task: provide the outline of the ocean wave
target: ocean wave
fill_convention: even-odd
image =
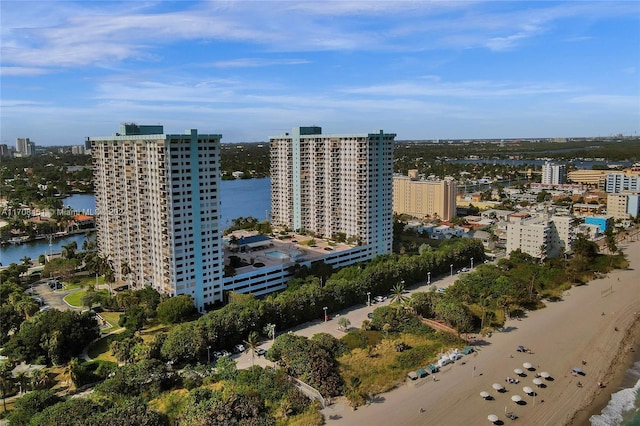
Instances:
[[[640,391],[640,361],[638,361],[627,372],[628,376],[638,379],[632,388],[626,388],[612,394],[609,403],[602,411],[600,415],[591,415],[590,422],[592,426],[618,426],[624,424],[625,418],[625,414],[639,409],[636,405],[639,391]]]

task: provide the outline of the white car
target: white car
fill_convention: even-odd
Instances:
[[[387,299],[386,296],[376,296],[374,299],[375,301],[380,303],[381,302],[385,301]]]

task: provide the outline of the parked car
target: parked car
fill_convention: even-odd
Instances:
[[[382,302],[386,300],[388,298],[385,296],[375,296],[374,299],[376,302]]]
[[[258,356],[264,356],[267,352],[268,351],[262,348],[259,348],[255,351]]]
[[[234,351],[238,353],[244,352],[246,348],[245,347],[243,344],[238,344],[234,346]]]

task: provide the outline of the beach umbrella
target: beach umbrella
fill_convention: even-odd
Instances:
[[[551,377],[549,373],[545,371],[542,372],[538,374],[540,375],[540,376],[546,379]]]
[[[542,384],[542,380],[541,380],[538,378],[534,378],[533,381],[534,384],[538,386],[540,386]]]
[[[511,398],[512,401],[517,403],[523,400],[522,399],[519,395],[513,395]]]
[[[491,414],[487,416],[487,418],[490,422],[495,423],[499,420],[498,416],[494,414]]]
[[[523,390],[526,394],[530,395],[535,392],[533,390],[533,389],[529,387],[525,386],[524,388],[523,386]]]
[[[528,362],[524,362],[526,363],[523,363],[523,367],[528,370],[533,368],[532,364]]]
[[[498,383],[494,383],[492,386],[495,390],[499,391],[505,388],[500,384]]]
[[[480,391],[480,396],[485,399],[486,399],[490,396],[488,392],[484,391],[482,391],[481,393]]]
[[[516,368],[515,370],[514,368],[514,373],[518,375],[522,375],[523,374],[523,370],[522,370],[518,368]]]

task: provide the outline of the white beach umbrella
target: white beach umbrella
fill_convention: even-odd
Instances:
[[[530,395],[535,392],[533,390],[533,389],[527,386],[526,386],[522,388],[524,389],[523,390],[526,394]]]
[[[503,389],[505,388],[500,384],[498,383],[494,383],[492,386],[492,388],[498,391],[502,390]]]
[[[539,379],[539,378],[535,378],[534,377],[533,382],[536,386],[540,386],[542,384],[542,380]]]
[[[526,363],[523,363],[523,367],[528,370],[533,368],[532,364],[528,362],[524,362]]]
[[[491,414],[487,416],[487,418],[490,422],[494,423],[498,421],[499,420],[498,416],[494,414]]]
[[[518,395],[513,395],[511,398],[512,401],[517,403],[518,402],[522,401],[522,398]]]
[[[542,372],[538,374],[540,375],[540,376],[546,379],[550,377],[551,377],[549,373],[545,371]]]
[[[518,368],[516,368],[515,370],[514,368],[514,373],[518,375],[522,375],[523,374],[523,370],[522,370]]]
[[[490,396],[488,392],[484,391],[482,391],[481,393],[480,391],[480,396],[485,399],[486,399]]]

